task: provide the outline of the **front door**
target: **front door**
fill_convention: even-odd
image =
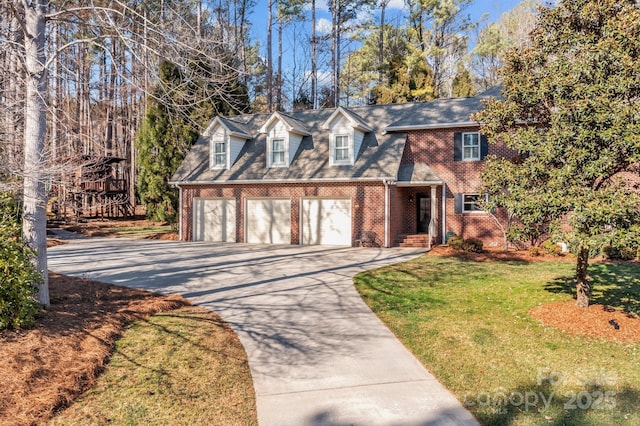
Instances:
[[[428,194],[417,194],[416,198],[417,202],[417,233],[428,233],[428,229],[431,218],[431,200]]]

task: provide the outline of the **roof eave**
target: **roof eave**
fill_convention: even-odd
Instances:
[[[431,124],[403,125],[405,126],[389,126],[384,129],[384,133],[395,132],[402,132],[416,130],[441,129],[449,128],[472,127],[479,127],[481,123],[474,121],[467,121],[465,122],[437,123]]]
[[[178,186],[205,185],[228,185],[251,184],[262,183],[266,184],[281,183],[297,184],[301,182],[322,182],[326,183],[337,182],[374,182],[378,181],[383,182],[396,181],[395,178],[388,176],[382,176],[380,177],[367,177],[355,178],[351,177],[343,178],[331,178],[289,179],[250,179],[226,181],[170,181],[168,184]]]

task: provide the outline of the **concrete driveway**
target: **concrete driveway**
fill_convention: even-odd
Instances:
[[[352,276],[361,271],[410,259],[420,253],[413,249],[350,248],[318,246],[268,246],[237,244],[196,243],[119,239],[82,239],[49,249],[49,268],[54,271],[120,285],[167,293],[179,293],[191,301],[215,311],[234,328],[247,352],[256,392],[259,424],[264,425],[446,425],[478,424],[456,399],[436,381],[364,304],[352,286]]]

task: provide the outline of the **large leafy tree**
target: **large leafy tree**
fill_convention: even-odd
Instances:
[[[640,7],[635,0],[561,0],[556,7],[540,9],[540,18],[531,36],[531,45],[511,52],[505,57],[503,99],[489,101],[484,112],[476,115],[490,139],[503,141],[510,147],[525,154],[518,161],[490,160],[488,170],[504,168],[510,171],[511,179],[508,187],[494,188],[494,192],[504,194],[513,207],[537,212],[540,216],[566,220],[565,232],[555,232],[566,241],[572,241],[577,248],[576,286],[578,306],[588,307],[591,291],[588,274],[589,254],[606,242],[637,235],[640,218],[640,197],[623,178],[640,160],[640,11]],[[494,175],[485,172],[485,185],[491,189]],[[502,174],[496,174],[498,180],[505,178]]]

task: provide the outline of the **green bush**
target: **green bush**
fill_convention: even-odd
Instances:
[[[460,237],[456,235],[449,237],[448,244],[449,246],[456,250],[462,250],[462,246],[464,242],[464,240]]]
[[[636,248],[626,246],[624,247],[618,247],[609,245],[605,245],[602,249],[602,253],[605,257],[609,259],[626,260],[632,260],[637,257],[638,252]]]
[[[541,244],[541,248],[546,254],[554,256],[562,256],[563,254],[562,249],[559,245],[555,243],[550,240],[546,240]]]
[[[449,246],[456,250],[479,253],[483,251],[483,243],[480,239],[470,238],[465,240],[458,236],[452,236],[448,241]]]
[[[483,243],[481,240],[474,238],[470,238],[463,241],[462,246],[462,250],[469,252],[479,253],[483,251]]]
[[[35,298],[37,291],[36,285],[40,282],[41,277],[31,262],[31,252],[23,243],[20,236],[20,227],[18,219],[16,204],[10,194],[2,193],[0,197],[0,329],[24,327],[31,325],[38,310],[38,304]]]

